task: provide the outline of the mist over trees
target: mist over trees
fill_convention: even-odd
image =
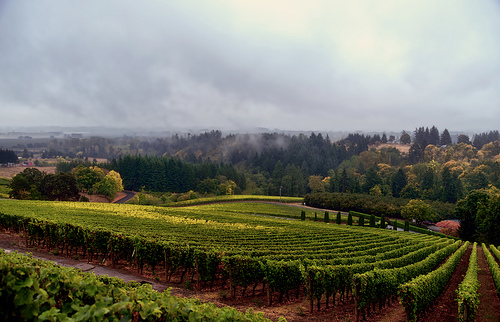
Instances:
[[[466,134],[451,135],[447,128],[441,132],[434,126],[416,128],[413,133],[403,131],[399,137],[376,134],[372,135],[353,133],[338,141],[331,141],[328,135],[317,133],[293,135],[280,133],[236,134],[223,135],[221,131],[212,131],[195,135],[174,135],[162,138],[122,137],[113,139],[100,137],[56,139],[51,140],[43,150],[48,155],[62,157],[76,156],[73,160],[87,160],[102,157],[111,161],[102,167],[121,173],[125,189],[174,192],[200,191],[204,194],[227,192],[235,193],[293,196],[302,196],[306,193],[313,192],[361,193],[379,196],[389,196],[414,199],[425,199],[454,203],[463,198],[471,191],[499,185],[500,169],[498,157],[500,150],[499,134],[497,130],[470,136]],[[57,172],[68,172],[77,166],[78,162],[61,162]],[[98,164],[90,161],[86,166]]]

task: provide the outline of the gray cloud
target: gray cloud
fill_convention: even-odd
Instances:
[[[197,128],[238,129],[256,127],[307,130],[398,130],[433,125],[458,130],[484,131],[496,128],[500,109],[500,41],[496,33],[500,30],[499,5],[493,0],[480,2],[454,1],[385,2],[382,6],[369,1],[342,2],[338,1],[277,2],[219,0],[208,3],[196,1],[138,1],[122,0],[71,2],[60,0],[19,1],[9,0],[0,5],[0,109],[4,126],[75,125],[104,125],[120,127],[155,127],[164,129]]]

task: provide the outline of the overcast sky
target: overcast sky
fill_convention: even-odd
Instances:
[[[57,0],[0,0],[0,127],[39,126],[102,126],[140,128],[156,128],[166,130],[203,128],[233,130],[260,127],[289,130],[397,131],[435,125],[441,130],[478,132],[500,129],[500,0],[386,0],[382,1],[288,0],[91,0],[79,1]]]

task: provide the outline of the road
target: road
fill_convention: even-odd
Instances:
[[[122,204],[125,203],[131,199],[136,195],[136,193],[131,191],[122,191],[127,195],[122,198],[113,202],[114,203]]]

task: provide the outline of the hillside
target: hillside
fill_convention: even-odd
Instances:
[[[303,313],[309,318],[321,319],[334,311],[344,316],[355,314],[354,293],[344,293],[347,280],[355,283],[357,274],[377,269],[393,269],[405,271],[408,264],[418,264],[419,270],[433,271],[452,252],[459,261],[463,256],[456,252],[461,243],[449,239],[374,228],[337,225],[334,217],[329,225],[323,222],[277,219],[272,217],[291,212],[300,217],[301,208],[257,203],[238,203],[170,208],[101,204],[36,202],[7,200],[0,203],[2,225],[7,229],[8,218],[17,218],[14,228],[29,227],[23,230],[28,245],[86,259],[93,263],[102,262],[105,257],[107,265],[124,268],[130,267],[158,280],[179,283],[218,296],[218,302],[239,306],[245,305],[284,313],[294,307],[295,313],[286,313],[290,320],[299,319]],[[398,307],[391,304],[381,313],[364,313],[376,320],[380,314],[385,315],[398,314]],[[70,237],[77,232],[76,228],[87,234],[87,244],[74,243]],[[68,231],[61,240],[50,227],[56,218],[61,231]],[[305,296],[309,291],[322,295],[312,302]],[[316,276],[312,291],[308,285],[308,274]],[[324,293],[334,286],[335,304],[332,308],[332,294]],[[306,218],[314,218],[313,211],[309,209]],[[50,236],[42,234],[47,228],[52,232]]]

